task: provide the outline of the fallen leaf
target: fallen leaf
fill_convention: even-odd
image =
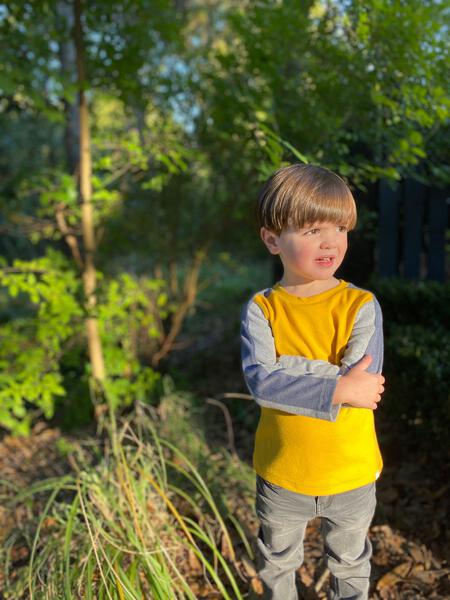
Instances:
[[[411,562],[405,562],[398,565],[393,569],[381,577],[376,586],[378,590],[395,586],[398,582],[402,582],[407,577],[411,570],[412,564]]]
[[[190,569],[193,574],[200,574],[202,571],[202,566],[200,561],[192,550],[190,548],[188,555],[188,560]]]
[[[249,577],[254,578],[252,577],[257,577],[257,574],[254,563],[248,558],[245,555],[242,559],[242,563],[244,570]]]
[[[422,549],[415,545],[408,548],[408,552],[417,564],[418,563],[425,563],[426,559],[426,557],[423,552]]]
[[[449,571],[445,569],[435,570],[425,570],[419,566],[416,566],[410,574],[410,577],[412,577],[427,585],[431,586],[435,584],[437,580],[444,576]]]
[[[259,578],[255,577],[251,579],[250,583],[251,591],[258,596],[261,596],[263,593],[263,587],[262,583]]]
[[[301,580],[303,584],[307,587],[311,586],[314,582],[314,580],[310,573],[308,571],[305,565],[301,565],[303,566],[299,569],[299,575]]]

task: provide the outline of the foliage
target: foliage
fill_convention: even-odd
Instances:
[[[216,250],[257,255],[251,210],[261,180],[287,161],[317,162],[336,169],[357,187],[381,178],[397,179],[416,170],[424,181],[444,186],[450,174],[442,159],[448,147],[448,74],[443,2],[368,1],[244,2],[209,0],[203,3],[140,0],[133,3],[95,1],[84,6],[85,54],[92,139],[96,264],[101,274],[99,312],[109,368],[109,397],[122,406],[149,394],[157,380],[148,365],[170,352],[186,318],[195,308],[198,292],[206,285],[204,263]],[[75,265],[80,268],[82,229],[71,153],[77,148],[75,101],[75,66],[72,37],[73,3],[68,0],[28,3],[13,1],[0,8],[0,34],[5,50],[0,75],[1,175],[0,182],[0,252],[12,266],[18,257],[24,273],[37,261],[47,261],[48,249],[70,251],[73,261],[60,268],[62,295],[81,311],[81,295]],[[52,343],[60,347],[48,352],[46,340],[38,352],[37,330],[51,324],[36,325],[39,306],[33,303],[30,286],[3,312],[4,332],[14,342],[1,352],[9,362],[2,388],[25,394],[20,405],[10,400],[3,417],[11,428],[26,420],[23,410],[27,402],[50,415],[49,393],[70,414],[71,396],[84,408],[88,391],[82,313],[67,319],[72,332],[58,333]],[[2,270],[7,290],[15,274]],[[32,379],[40,364],[46,377]],[[151,282],[164,280],[166,286],[150,289]],[[19,348],[27,352],[20,363]],[[27,346],[25,329],[32,334]],[[55,396],[65,388],[68,396]]]
[[[248,169],[260,167],[263,174],[282,165],[284,160],[306,160],[330,166],[359,186],[380,178],[397,179],[416,170],[438,138],[445,145],[445,131],[450,105],[444,90],[448,88],[448,71],[444,66],[448,48],[443,23],[446,7],[441,3],[374,1],[350,0],[344,3],[305,2],[300,5],[294,2],[275,3],[265,0],[230,11],[223,40],[216,44],[208,57],[208,64],[199,63],[208,89],[204,114],[199,117],[199,134],[208,126],[204,139],[212,149],[221,143],[228,152],[234,147],[246,161]],[[439,172],[444,175],[442,159],[434,154]],[[424,177],[436,181],[436,174],[425,170]],[[234,170],[244,168],[241,162]]]
[[[106,384],[106,389],[114,408],[129,406],[138,401],[147,403],[160,377],[147,363],[151,360],[152,346],[161,333],[156,326],[168,315],[167,304],[167,294],[164,281],[144,277],[136,278],[127,273],[121,273],[117,278],[105,280],[104,293],[100,292],[100,300],[98,308],[98,315],[108,377]]]
[[[175,261],[180,266],[188,264],[198,249],[204,246],[206,240],[199,234],[205,220],[211,221],[210,213],[213,209],[196,176],[197,164],[201,159],[198,152],[189,146],[189,140],[181,127],[172,117],[150,102],[141,112],[139,124],[124,102],[99,94],[93,101],[94,126],[93,131],[94,175],[93,179],[96,190],[93,198],[96,214],[103,210],[102,218],[95,218],[100,231],[99,259],[109,265],[120,262],[123,257],[132,254],[137,263],[144,263],[146,269],[159,265],[167,270],[169,264]],[[117,200],[108,210],[103,197],[115,193]]]
[[[231,456],[220,449],[217,454],[212,455],[207,440],[207,429],[206,406],[204,400],[193,393],[180,392],[169,377],[165,376],[163,382],[163,393],[158,406],[158,412],[161,418],[159,433],[165,438],[174,441],[179,449],[193,462],[204,478],[208,480],[210,489],[217,500],[220,509],[236,515],[252,506],[254,498],[254,474],[251,467],[240,462],[235,456]],[[233,486],[229,486],[229,482],[233,482]]]
[[[0,272],[0,285],[14,302],[3,314],[0,355],[1,372],[0,381],[0,425],[18,434],[28,433],[33,418],[43,414],[47,419],[53,416],[58,397],[68,396],[65,409],[75,413],[81,400],[77,395],[83,390],[78,386],[71,389],[71,381],[79,379],[86,381],[85,394],[88,388],[87,379],[89,372],[84,349],[84,313],[81,303],[80,279],[68,260],[59,252],[49,249],[44,257],[30,261],[15,260],[11,266],[4,265]],[[158,374],[144,363],[151,355],[151,344],[160,334],[156,326],[167,314],[167,297],[163,281],[142,277],[138,280],[126,273],[121,273],[115,278],[103,278],[100,287],[101,300],[98,311],[108,373],[107,389],[114,406],[121,409],[137,399],[147,403],[158,381]]]
[[[97,0],[85,6],[86,54],[91,82],[95,88],[107,87],[113,94],[136,99],[144,86],[148,86],[153,95],[162,90],[162,84],[168,80],[150,67],[160,64],[173,47],[180,49],[180,18],[174,13],[170,2],[166,0],[134,2],[132,6],[127,6],[121,1]],[[0,14],[0,36],[9,43],[5,47],[5,57],[0,86],[4,96],[24,106],[44,113],[50,118],[61,120],[65,101],[72,102],[76,91],[73,73],[61,71],[62,52],[61,47],[72,39],[73,2],[51,0],[44,3],[25,3],[13,0],[3,7]]]
[[[6,578],[5,598],[45,597],[90,598],[117,597],[131,600],[149,597],[162,600],[187,598],[195,600],[196,590],[205,589],[226,600],[243,598],[236,576],[238,559],[235,546],[239,543],[251,552],[248,542],[235,518],[228,514],[225,505],[221,511],[205,479],[192,460],[167,438],[159,436],[157,421],[142,413],[122,426],[116,438],[107,441],[101,460],[95,465],[86,448],[78,445],[65,447],[79,467],[79,474],[40,482],[25,490],[9,490],[4,486],[3,499],[11,510],[18,502],[28,502],[29,518],[9,534],[1,552]],[[12,547],[18,544],[25,545],[30,555],[27,564],[13,574],[9,568]],[[199,441],[205,454],[208,449]]]
[[[449,284],[444,284],[437,282],[416,282],[400,279],[391,279],[387,280],[375,280],[372,286],[382,299],[385,318],[387,328],[392,322],[398,325],[417,324],[434,329],[444,327],[450,321],[450,307],[447,301],[449,296]]]
[[[386,400],[382,409],[396,421],[399,421],[419,434],[422,442],[433,444],[447,438],[450,425],[450,405],[449,401],[450,377],[450,335],[446,325],[449,321],[448,297],[450,290],[450,286],[432,282],[415,283],[399,280],[392,280],[384,282],[377,282],[371,287],[377,295],[383,310],[386,345],[385,358],[385,371],[387,383]]]
[[[60,252],[48,251],[45,257],[31,261],[14,260],[12,267],[0,268],[0,285],[7,290],[11,298],[16,298],[16,316],[2,325],[0,352],[1,367],[0,386],[1,407],[0,412],[0,425],[18,433],[28,432],[33,413],[27,411],[27,403],[36,407],[48,418],[52,417],[55,397],[65,395],[59,363],[64,346],[75,334],[82,316],[82,311],[76,298],[79,293],[79,281]]]

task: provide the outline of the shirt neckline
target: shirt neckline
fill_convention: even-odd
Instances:
[[[323,300],[327,299],[345,288],[349,285],[346,281],[339,279],[339,284],[327,290],[310,296],[304,297],[297,296],[288,292],[281,285],[279,281],[271,288],[286,301],[297,304],[310,304],[323,301]]]

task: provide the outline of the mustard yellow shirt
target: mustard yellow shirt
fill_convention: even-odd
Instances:
[[[378,302],[372,293],[341,280],[336,287],[310,297],[296,297],[278,285],[257,293],[243,310],[241,329],[243,374],[250,392],[261,407],[261,414],[255,438],[254,467],[257,473],[266,480],[290,490],[309,495],[329,495],[348,491],[376,480],[382,470],[382,460],[377,441],[372,410],[331,404],[338,377],[344,374],[367,353],[373,356],[368,372],[381,372],[383,356],[382,316]]]

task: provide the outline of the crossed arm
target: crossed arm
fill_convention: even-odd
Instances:
[[[341,404],[345,403],[356,407],[375,408],[383,390],[384,378],[381,374],[383,355],[383,340],[381,308],[374,296],[372,301],[368,302],[361,307],[355,319],[353,329],[340,366],[334,365],[326,361],[309,359],[296,355],[282,355],[277,358],[271,328],[261,309],[254,301],[250,301],[243,313],[241,332],[242,365],[245,380],[250,392],[260,406],[279,410],[293,414],[313,417],[333,421],[337,418]]]

